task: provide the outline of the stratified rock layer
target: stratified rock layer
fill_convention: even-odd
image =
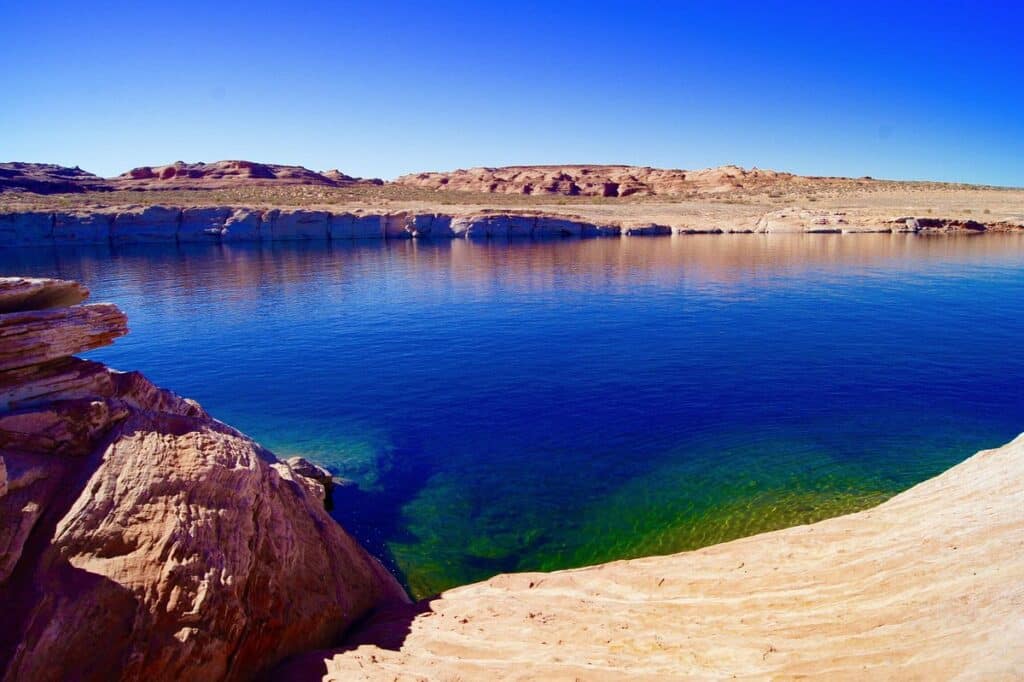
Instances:
[[[96,304],[0,314],[0,408],[0,604],[0,668],[3,680],[246,680],[291,654],[334,643],[346,629],[380,603],[406,600],[398,583],[326,514],[324,473],[305,462],[285,463],[239,432],[211,418],[196,404],[155,386],[138,373],[122,373],[67,355],[125,334],[124,315],[111,304]],[[0,300],[50,302],[84,298],[84,290],[67,283],[0,280]]]
[[[39,364],[89,350],[108,345],[115,339],[127,333],[127,317],[113,304],[93,304],[72,307],[7,313],[0,316],[0,371]]]
[[[83,302],[88,296],[88,289],[76,282],[43,278],[5,278],[0,286],[0,313],[6,313],[71,306]]]
[[[395,179],[394,184],[440,191],[456,191],[493,194],[549,195],[620,197],[661,195],[674,196],[693,194],[722,194],[738,189],[755,190],[783,185],[813,182],[823,186],[833,182],[851,183],[856,181],[844,178],[811,178],[778,171],[727,166],[696,170],[666,169],[637,166],[592,164],[570,165],[483,167],[445,172],[429,172],[406,175]]]
[[[280,672],[286,678],[341,680],[568,680],[811,679],[1020,680],[1024,676],[1024,452],[1024,435],[1002,448],[983,452],[871,510],[676,555],[617,562],[571,571],[502,575],[485,582],[455,589],[422,604],[380,612],[351,637],[347,649],[304,656]]]

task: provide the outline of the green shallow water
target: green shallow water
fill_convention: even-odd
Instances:
[[[253,436],[282,456],[305,455],[353,482],[337,490],[335,516],[386,563],[418,597],[511,570],[547,570],[689,549],[870,507],[982,449],[1006,442],[1024,428],[1024,352],[1024,239],[1017,235],[930,239],[904,235],[725,235],[685,238],[496,243],[293,244],[26,250],[0,253],[0,273],[66,277],[84,280],[98,300],[115,300],[129,314],[131,335],[91,355],[116,367],[141,370],[160,384],[200,401],[212,414]]]

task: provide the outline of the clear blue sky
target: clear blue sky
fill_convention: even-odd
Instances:
[[[734,163],[814,174],[937,179],[1024,186],[1024,9],[1020,3],[787,2],[647,3],[587,1],[426,3],[107,2],[0,0],[0,158],[77,165],[103,175],[169,162],[242,158],[384,177],[414,171],[485,165],[568,162],[609,162],[688,168]]]

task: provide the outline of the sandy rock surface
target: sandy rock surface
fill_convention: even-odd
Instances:
[[[1006,446],[981,453],[871,510],[676,555],[618,562],[571,571],[502,575],[485,582],[453,589],[432,600],[379,613],[350,638],[347,649],[302,656],[280,672],[294,679],[357,680],[558,680],[823,679],[1018,680],[1024,675],[1024,442],[1024,435]]]

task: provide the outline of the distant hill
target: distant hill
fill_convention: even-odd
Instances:
[[[187,163],[180,161],[161,166],[144,166],[133,169],[116,177],[105,179],[77,168],[68,168],[55,165],[17,162],[0,164],[0,191],[16,191],[46,194],[122,190],[181,190],[226,189],[251,186],[274,185],[317,185],[335,187],[359,184],[384,184],[379,180],[366,180],[350,176],[336,170],[320,173],[298,166],[267,164],[241,160],[226,160],[209,163]]]
[[[856,181],[844,178],[824,178],[799,176],[789,173],[754,168],[750,170],[731,165],[699,170],[663,169],[621,165],[538,165],[534,166],[485,167],[442,172],[429,172],[406,175],[395,179],[395,184],[435,190],[504,194],[621,197],[662,195],[679,196],[693,193],[708,194],[727,193],[738,189],[755,190],[783,184],[872,182],[869,178]]]
[[[846,189],[876,185],[892,185],[897,183],[866,178],[802,176],[786,172],[730,165],[698,170],[667,169],[621,165],[586,164],[485,167],[404,175],[390,182],[354,177],[337,170],[318,172],[299,166],[268,164],[242,160],[225,160],[210,163],[178,161],[167,165],[138,167],[112,178],[102,178],[77,168],[67,168],[55,165],[17,162],[0,164],[0,192],[11,191],[44,194],[123,190],[146,191],[173,190],[216,190],[276,186],[321,186],[325,187],[386,186],[433,192],[457,192],[508,195],[622,197],[664,196],[674,197],[727,195],[733,193],[789,193],[810,190]]]
[[[13,191],[31,192],[39,194],[78,193],[90,191],[108,191],[114,188],[105,179],[76,167],[72,168],[49,164],[13,162],[9,163],[0,163],[0,192]]]

